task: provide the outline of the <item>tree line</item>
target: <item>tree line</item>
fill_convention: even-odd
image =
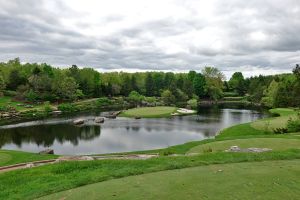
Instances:
[[[191,71],[187,73],[157,72],[138,72],[134,73],[116,72],[101,73],[91,68],[79,68],[75,65],[65,69],[53,67],[45,63],[40,64],[34,63],[30,63],[22,64],[18,58],[6,62],[0,63],[0,91],[5,95],[12,96],[19,100],[33,102],[41,101],[60,102],[64,102],[87,98],[92,98],[122,96],[136,98],[140,96],[165,98],[170,103],[181,102],[185,102],[192,99],[199,99],[218,100],[230,93],[237,96],[246,96],[248,101],[262,103],[270,107],[279,106],[299,106],[300,82],[300,70],[298,65],[294,68],[293,73],[270,76],[265,76],[261,75],[248,78],[245,78],[241,72],[235,72],[227,82],[223,73],[214,67],[205,67],[201,72]]]

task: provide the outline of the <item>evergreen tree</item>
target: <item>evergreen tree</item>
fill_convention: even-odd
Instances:
[[[193,80],[193,84],[194,92],[199,98],[200,96],[200,98],[205,96],[205,88],[206,84],[205,77],[200,73],[199,73],[195,75]]]
[[[146,95],[149,96],[153,96],[154,94],[154,86],[153,79],[151,73],[147,73],[146,79],[145,82]]]

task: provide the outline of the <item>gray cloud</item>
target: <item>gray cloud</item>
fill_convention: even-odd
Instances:
[[[217,66],[228,74],[238,70],[248,70],[249,75],[257,73],[272,73],[284,71],[291,71],[292,66],[300,60],[300,3],[296,0],[281,1],[277,0],[268,1],[252,0],[246,2],[241,0],[217,1],[213,6],[213,15],[206,18],[202,16],[196,5],[197,1],[175,1],[174,3],[188,13],[189,17],[170,16],[161,18],[154,17],[144,21],[137,19],[137,23],[116,29],[110,29],[110,34],[104,34],[107,26],[127,20],[126,12],[118,15],[108,15],[99,19],[96,23],[91,23],[87,20],[81,19],[80,15],[85,12],[80,13],[74,10],[63,1],[53,1],[54,9],[50,9],[45,1],[25,0],[14,0],[8,1],[0,0],[0,61],[6,61],[15,57],[19,57],[25,62],[46,62],[54,65],[67,66],[74,64],[107,70],[112,69],[125,69],[185,71],[190,69],[198,70],[207,65]],[[91,35],[85,33],[80,29],[87,30],[100,27],[99,35],[95,34]],[[75,26],[66,26],[64,20],[70,17],[77,20]]]

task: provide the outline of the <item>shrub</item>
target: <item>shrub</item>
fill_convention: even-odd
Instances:
[[[208,149],[203,149],[203,153],[211,153],[213,151],[211,147],[206,148]]]
[[[111,105],[112,104],[111,100],[106,97],[101,97],[103,98],[99,98],[97,101],[97,105],[100,106],[104,106]]]
[[[298,118],[294,120],[291,118],[290,118],[287,123],[287,126],[288,132],[299,132],[300,130],[300,119]]]
[[[63,112],[71,112],[76,111],[76,109],[74,105],[69,103],[62,103],[64,104],[60,104],[58,107],[59,110]]]
[[[197,99],[191,99],[187,101],[187,104],[192,108],[197,108],[198,103]]]
[[[276,128],[273,130],[274,134],[283,134],[288,133],[288,129],[286,128]]]
[[[174,154],[174,152],[168,149],[166,149],[162,151],[159,153],[161,156],[166,156]]]
[[[35,92],[32,90],[28,91],[25,95],[27,100],[31,102],[34,102],[38,100],[39,99],[39,95]]]
[[[9,111],[9,106],[3,105],[4,106],[0,106],[0,111]]]
[[[223,93],[224,97],[236,97],[240,95],[236,92],[225,92]]]
[[[44,110],[46,113],[50,113],[52,110],[51,106],[50,105],[49,101],[45,102],[44,103]]]
[[[8,90],[4,90],[3,93],[4,96],[8,96],[12,97],[16,96],[17,92],[15,91]]]

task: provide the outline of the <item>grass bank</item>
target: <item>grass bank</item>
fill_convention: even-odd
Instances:
[[[300,159],[300,150],[294,149],[294,150],[266,152],[257,154],[253,153],[228,153],[224,152],[212,153],[195,156],[162,157],[145,160],[104,160],[96,161],[74,162],[67,162],[56,164],[48,165],[30,169],[17,170],[0,174],[0,199],[32,199],[57,192],[89,184],[117,178],[160,171],[207,165],[214,164],[218,164],[244,162],[271,160],[283,160]]]
[[[42,200],[63,199],[69,200],[94,199],[126,199],[130,200],[145,199],[207,199],[211,200],[216,199],[242,199],[246,200],[259,199],[263,200],[268,199],[298,199],[300,195],[299,186],[300,188],[300,167],[300,160],[291,160],[289,161],[271,161],[242,163],[213,165],[196,167],[170,171],[170,170],[160,172],[128,177],[89,185],[62,192],[41,198]]]
[[[43,160],[51,159],[59,157],[56,155],[44,155],[33,153],[17,151],[7,150],[0,150],[0,166],[4,166],[16,164],[21,163],[36,161]]]

